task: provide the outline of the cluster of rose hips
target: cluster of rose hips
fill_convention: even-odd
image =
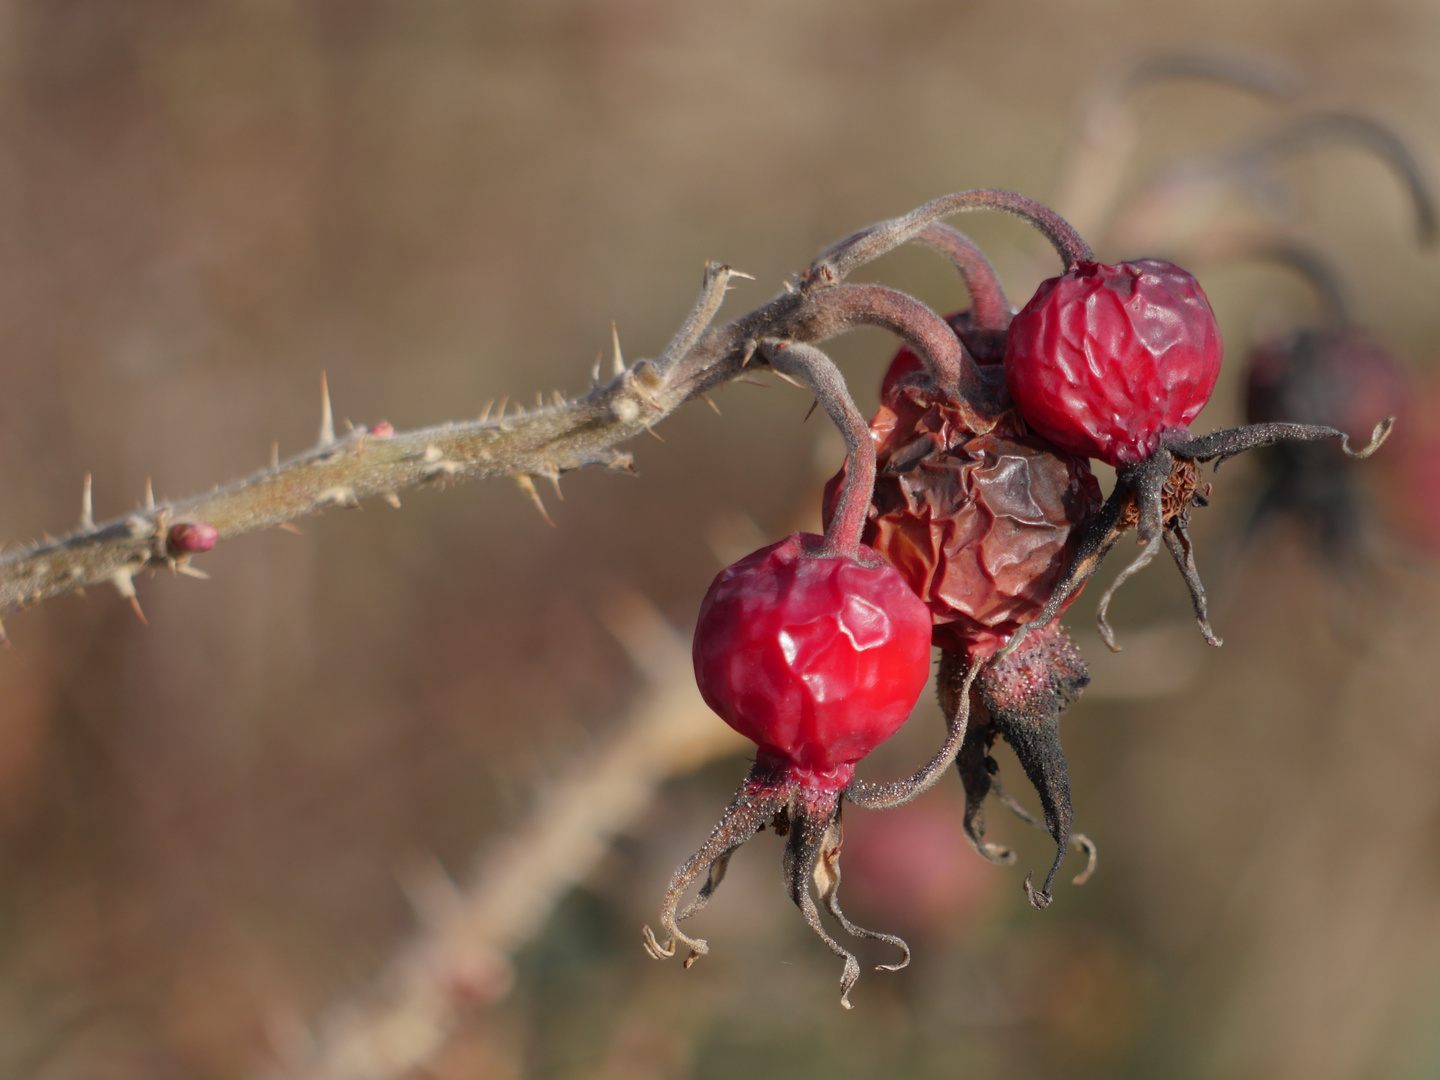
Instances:
[[[1055,621],[1124,533],[1135,530],[1142,550],[1115,585],[1152,560],[1163,540],[1189,585],[1199,627],[1215,645],[1187,531],[1191,506],[1206,505],[1198,464],[1281,442],[1338,438],[1352,457],[1372,453],[1390,427],[1379,424],[1370,445],[1355,453],[1336,427],[1268,422],[1196,437],[1187,429],[1215,387],[1221,359],[1220,333],[1204,293],[1190,273],[1159,259],[1100,265],[1085,242],[1051,210],[1011,192],[977,191],[953,195],[850,237],[821,255],[801,279],[800,290],[831,290],[837,306],[849,295],[835,286],[849,269],[900,243],[918,240],[949,255],[969,287],[973,308],[943,321],[914,301],[893,321],[910,346],[897,355],[884,381],[879,412],[867,428],[833,363],[810,343],[770,338],[753,343],[759,360],[805,381],[845,437],[849,459],[825,493],[825,536],[795,534],[722,570],[703,601],[694,640],[694,668],[703,698],[726,722],[757,744],[756,760],[711,837],[673,876],[661,912],[662,941],[646,927],[646,949],[659,958],[687,948],[687,965],[708,949],[678,926],[708,903],[737,847],[768,825],[785,838],[784,873],[789,894],[817,934],[843,959],[842,1004],[859,975],[858,960],[823,927],[816,897],[848,934],[882,940],[910,954],[901,939],[858,927],[839,904],[842,804],[881,809],[913,800],[957,761],[966,796],[965,831],[982,856],[1010,863],[1012,853],[984,840],[983,804],[991,792],[1004,797],[991,749],[1003,737],[1036,790],[1057,853],[1040,890],[1024,881],[1031,903],[1043,908],[1071,840],[1072,808],[1058,718],[1089,681],[1084,661]],[[988,262],[964,235],[937,220],[945,214],[984,207],[1026,217],[1050,238],[1066,266],[1014,314]],[[907,780],[877,785],[854,777],[856,764],[904,723],[928,679],[931,644],[940,649],[939,692],[948,734],[937,756]],[[1103,502],[1088,457],[1116,467],[1116,487]],[[1115,647],[1103,616],[1114,585],[1100,604],[1100,632]],[[703,877],[697,897],[682,910],[683,895]]]

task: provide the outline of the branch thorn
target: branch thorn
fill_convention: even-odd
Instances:
[[[280,522],[277,527],[287,532],[297,535],[304,535],[302,530],[297,526],[289,522]]]
[[[270,468],[278,468],[280,463],[279,448],[279,442],[276,440],[271,442],[270,459]]]
[[[597,353],[597,357],[591,370],[591,380],[592,386],[599,386],[601,364],[603,357],[603,348]]]
[[[192,566],[186,561],[177,561],[174,567],[175,571],[190,577],[202,580],[210,580],[210,575],[206,572]]]
[[[482,412],[479,417],[479,422],[483,423],[489,420],[491,410],[494,404],[494,399],[490,399],[486,404]]]
[[[145,484],[144,505],[144,510],[153,512],[156,508],[156,505],[153,488],[152,478],[147,476]]]
[[[361,505],[355,494],[354,489],[347,485],[337,485],[322,490],[316,497],[317,506],[333,505],[343,509],[362,509]]]
[[[134,571],[126,567],[122,567],[111,576],[110,580],[122,597],[129,601],[130,606],[142,624],[148,626],[148,622],[139,603],[133,581]]]
[[[93,531],[95,527],[93,516],[92,489],[92,475],[86,472],[82,486],[82,503],[80,519],[80,527],[82,531]]]
[[[551,527],[556,527],[554,522],[550,517],[536,488],[530,476],[520,473],[515,479],[520,488],[532,501],[541,515]]]
[[[722,416],[721,411],[714,401],[706,394],[702,393],[701,396],[715,413],[718,416]]]
[[[401,500],[396,492],[391,491],[383,494],[382,499],[389,505],[396,509],[401,509]]]
[[[612,320],[612,346],[613,350],[612,361],[612,367],[614,375],[621,375],[625,373],[626,369],[618,337],[618,331],[614,322]]]
[[[333,444],[336,440],[334,421],[326,373],[322,370],[321,377],[322,403],[322,412],[317,445],[323,447]]]

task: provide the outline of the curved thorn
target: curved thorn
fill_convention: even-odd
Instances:
[[[1099,601],[1096,617],[1097,629],[1103,641],[1111,651],[1118,652],[1122,649],[1116,642],[1113,631],[1106,619],[1109,604],[1117,589],[1134,574],[1149,564],[1158,552],[1162,536],[1158,534],[1147,543],[1139,556],[1121,572],[1106,590]]]

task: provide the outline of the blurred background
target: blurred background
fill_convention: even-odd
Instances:
[[[1406,190],[1373,153],[1321,144],[1268,163],[1264,182],[1188,190],[1156,221],[1115,224],[1177,162],[1236,146],[1309,107],[1340,107],[1385,121],[1440,176],[1440,8],[1423,0],[791,3],[610,2],[3,0],[0,20],[0,536],[16,543],[74,528],[87,470],[99,519],[135,506],[147,478],[176,498],[247,473],[314,440],[324,369],[339,418],[408,428],[476,415],[488,399],[581,391],[614,321],[628,358],[658,353],[688,310],[706,257],[749,271],[722,316],[756,307],[829,241],[951,190],[1005,186],[1072,209],[1103,257],[1185,253],[1230,219],[1304,240],[1329,255],[1351,287],[1355,314],[1409,371],[1413,436],[1354,469],[1378,556],[1342,571],[1319,555],[1310,530],[1281,522],[1241,542],[1262,483],[1257,461],[1228,465],[1194,531],[1224,649],[1203,645],[1177,574],[1158,563],[1122,591],[1111,616],[1128,651],[1112,657],[1092,631],[1095,587],[1068,616],[1095,682],[1064,723],[1078,825],[1100,845],[1098,873],[1037,913],[1019,883],[1049,862],[1049,840],[991,810],[991,835],[1018,847],[1017,867],[991,867],[963,843],[958,779],[901,812],[847,816],[846,907],[859,922],[908,935],[917,958],[897,975],[867,970],[846,1014],[837,1005],[839,967],[784,897],[773,836],[748,844],[697,928],[714,950],[691,970],[647,959],[639,945],[673,868],[702,841],[745,770],[744,749],[703,716],[657,760],[644,712],[687,681],[684,638],[721,560],[818,520],[818,488],[841,459],[840,442],[793,387],[733,385],[635,445],[639,479],[595,471],[569,476],[549,526],[509,481],[407,493],[402,512],[375,503],[226,544],[200,562],[214,579],[140,582],[148,629],[107,589],[12,616],[0,674],[0,1076],[30,1078],[284,1075],[486,1077],[1433,1077],[1440,1070],[1440,713],[1435,704],[1440,480],[1423,447],[1440,332],[1440,258],[1417,248]],[[1320,318],[1305,284],[1270,265],[1235,259],[1195,261],[1228,341],[1227,372],[1197,430],[1239,422],[1247,346]],[[1179,47],[1206,47],[1273,74],[1289,99],[1182,79],[1105,97],[1135,64]],[[1056,266],[1042,239],[1016,220],[976,216],[956,221],[989,251],[1017,304]],[[948,312],[966,302],[952,272],[931,253],[905,251],[866,270]],[[929,700],[864,769],[875,777],[909,772],[939,741],[939,713]],[[867,330],[832,349],[867,410],[894,344]],[[1125,137],[1099,145],[1111,217],[1081,205],[1082,135],[1098,114]],[[586,845],[535,850],[565,830],[543,815],[567,798]],[[1005,750],[1001,771],[1028,794]]]

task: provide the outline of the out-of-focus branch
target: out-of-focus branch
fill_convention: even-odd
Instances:
[[[1145,58],[1108,83],[1089,101],[1076,144],[1072,146],[1061,174],[1061,190],[1055,206],[1077,230],[1097,241],[1106,231],[1107,223],[1123,186],[1124,176],[1139,142],[1139,129],[1131,107],[1133,94],[1149,86],[1175,80],[1194,80],[1228,86],[1276,99],[1294,98],[1300,88],[1300,79],[1291,69],[1274,59],[1213,50],[1190,50],[1160,53]]]
[[[751,745],[716,718],[701,699],[692,674],[688,644],[641,597],[623,597],[611,610],[610,624],[650,684],[608,743],[557,779],[529,817],[461,888],[438,873],[416,900],[427,925],[399,950],[369,989],[330,1008],[309,1033],[278,1049],[282,1058],[263,1074],[272,1080],[391,1080],[424,1066],[441,1049],[468,1010],[494,1002],[509,992],[513,953],[540,931],[560,897],[591,873],[616,836],[641,819],[661,782]]]

